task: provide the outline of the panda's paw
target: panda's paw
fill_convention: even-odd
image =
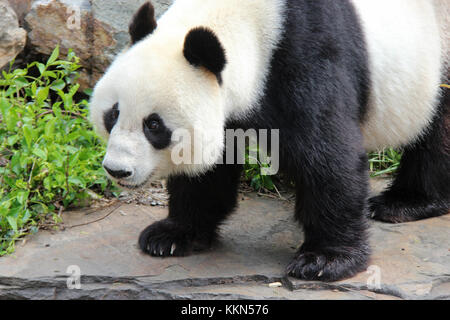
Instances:
[[[370,217],[375,220],[384,222],[389,223],[400,223],[404,222],[411,221],[408,215],[404,215],[401,208],[403,206],[395,205],[395,201],[394,201],[383,195],[380,195],[369,199],[369,205]]]
[[[450,202],[448,201],[409,199],[406,200],[394,195],[387,195],[383,194],[369,199],[369,207],[372,219],[388,223],[394,223],[392,224],[409,222],[444,215],[450,212]]]
[[[139,246],[143,252],[156,257],[175,257],[186,256],[195,251],[206,249],[207,245],[206,240],[204,244],[196,238],[192,231],[192,229],[181,226],[169,219],[166,219],[155,223],[146,228],[141,234],[139,238]]]
[[[294,260],[289,264],[286,270],[288,275],[303,280],[313,280],[329,282],[337,281],[349,278],[366,269],[369,254],[364,250],[348,250],[348,247],[344,252],[346,253],[334,250],[307,251],[301,249]]]

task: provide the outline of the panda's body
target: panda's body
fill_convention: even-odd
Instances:
[[[215,165],[215,158],[199,164],[175,165],[171,160],[172,132],[181,128],[206,135],[201,148],[220,155],[224,149],[224,128],[280,129],[280,166],[297,184],[296,217],[302,222],[305,232],[305,242],[288,270],[292,275],[307,279],[337,280],[363,270],[367,263],[370,249],[367,244],[367,213],[368,183],[366,151],[390,146],[405,147],[404,159],[396,180],[390,189],[369,203],[376,219],[395,222],[409,221],[447,213],[450,208],[450,160],[448,138],[449,96],[439,87],[448,77],[448,6],[444,0],[347,0],[343,1],[321,0],[256,0],[252,1],[177,0],[156,24],[150,4],[144,5],[134,19],[130,31],[134,45],[117,59],[95,89],[92,105],[92,118],[100,133],[110,137],[104,168],[124,186],[133,187],[145,184],[151,177],[168,176],[170,199],[168,218],[149,227],[141,234],[140,245],[143,250],[155,256],[183,255],[194,249],[207,247],[215,237],[218,226],[236,206],[237,188],[242,167],[238,165]]]

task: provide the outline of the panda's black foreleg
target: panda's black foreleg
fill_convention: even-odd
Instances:
[[[217,236],[217,229],[221,222],[233,211],[237,204],[237,196],[242,166],[238,165],[218,165],[214,169],[199,177],[175,176],[168,179],[169,202],[169,213],[168,218],[150,225],[141,234],[139,240],[140,249],[153,256],[163,257],[170,256],[184,256],[196,251],[209,248]]]
[[[370,252],[367,233],[368,223],[366,208],[367,207],[368,189],[367,156],[358,143],[352,148],[348,148],[337,143],[328,145],[334,154],[319,151],[316,158],[310,162],[310,166],[303,169],[302,174],[297,180],[296,218],[301,221],[304,231],[305,239],[296,256],[287,269],[289,275],[306,280],[336,281],[351,277],[360,272],[366,270]]]
[[[391,186],[379,196],[370,199],[370,208],[374,219],[391,223],[399,223],[419,220],[439,216],[450,213],[450,90],[446,89],[440,107],[431,127],[415,144],[405,147],[399,170]]]

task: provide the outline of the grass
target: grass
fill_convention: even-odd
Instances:
[[[402,153],[399,151],[390,148],[382,151],[371,153],[369,155],[369,165],[371,177],[377,177],[394,174],[398,169],[401,161]]]

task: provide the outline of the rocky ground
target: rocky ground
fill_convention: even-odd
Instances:
[[[26,239],[26,243],[19,244],[15,254],[0,259],[0,299],[243,299],[450,299],[450,216],[405,224],[393,225],[371,222],[371,241],[374,251],[369,270],[351,279],[335,283],[306,282],[287,277],[284,273],[284,268],[293,256],[302,240],[302,231],[294,222],[292,216],[293,202],[249,193],[241,193],[239,209],[221,229],[221,240],[213,250],[184,258],[152,258],[141,253],[137,247],[137,236],[145,226],[166,216],[168,211],[164,204],[167,199],[164,192],[155,190],[139,195],[123,195],[121,200],[109,203],[101,208],[84,210],[64,213],[64,231],[43,231]],[[81,289],[68,289],[67,284],[71,265],[79,268],[81,275]]]

